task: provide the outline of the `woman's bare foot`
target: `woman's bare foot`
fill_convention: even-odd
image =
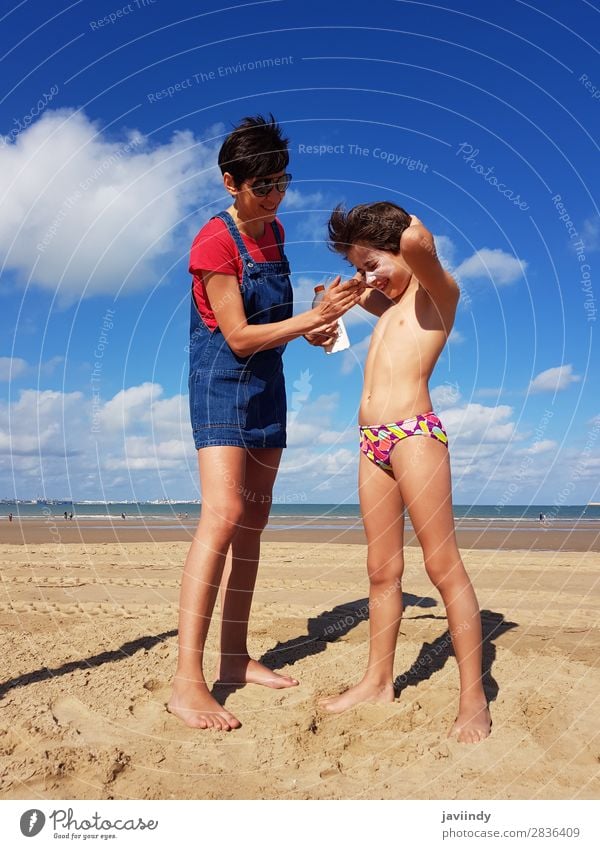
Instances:
[[[171,697],[167,705],[168,711],[180,718],[189,727],[201,729],[211,729],[227,731],[241,727],[241,722],[214,699],[205,683],[188,681],[175,678]]]
[[[321,707],[331,713],[340,713],[361,703],[390,703],[394,701],[395,696],[392,682],[381,684],[375,684],[365,678],[361,682],[338,695],[326,698],[319,701]]]
[[[489,736],[491,732],[491,718],[487,703],[478,699],[469,701],[461,701],[459,705],[459,712],[455,722],[450,731],[448,736],[456,736],[458,742],[467,743],[477,743]]]
[[[229,658],[227,662],[221,661],[219,683],[234,685],[253,683],[275,689],[281,689],[298,686],[299,682],[295,679],[289,676],[279,674],[249,657],[237,658]]]

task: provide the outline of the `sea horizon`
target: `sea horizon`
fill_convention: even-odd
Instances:
[[[123,515],[128,519],[194,519],[200,515],[201,501],[109,501],[92,500],[76,501],[54,499],[14,500],[3,499],[0,503],[0,516],[12,513],[15,518],[30,519],[64,518],[64,513],[80,519],[109,518],[121,519]],[[545,520],[600,521],[600,504],[556,505],[539,503],[535,504],[454,504],[453,508],[456,519],[489,520],[539,520],[541,513]],[[360,519],[360,505],[356,503],[283,503],[275,499],[271,509],[271,519],[327,519],[339,521]]]

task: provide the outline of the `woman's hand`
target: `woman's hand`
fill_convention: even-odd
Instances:
[[[314,309],[319,320],[319,325],[326,325],[334,322],[360,301],[360,297],[364,289],[364,284],[358,278],[352,278],[342,283],[339,274],[326,291],[324,297]]]
[[[311,345],[321,347],[326,347],[334,342],[338,335],[338,326],[336,322],[317,328],[313,331],[304,335],[304,339]]]

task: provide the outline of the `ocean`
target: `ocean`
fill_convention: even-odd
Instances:
[[[0,517],[13,513],[14,518],[27,519],[47,519],[51,516],[62,518],[65,511],[79,518],[100,519],[120,519],[122,513],[129,519],[196,519],[200,514],[201,505],[196,502],[153,503],[145,502],[77,502],[63,501],[30,503],[3,501],[0,505]],[[536,504],[532,505],[454,505],[454,515],[457,520],[477,520],[488,523],[492,520],[528,521],[539,520],[540,513],[544,514],[546,521],[560,520],[575,523],[600,520],[600,505],[574,505],[562,506]],[[287,520],[291,523],[317,520],[354,523],[360,520],[360,508],[358,504],[291,504],[273,503],[270,516],[276,520]]]

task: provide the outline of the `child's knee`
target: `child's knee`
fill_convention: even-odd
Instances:
[[[461,577],[464,570],[460,556],[447,556],[437,553],[435,555],[425,556],[425,566],[428,576],[434,585],[439,589],[450,585]]]
[[[395,583],[401,586],[401,582],[404,569],[404,562],[402,557],[389,558],[384,560],[380,558],[373,558],[369,557],[367,565],[369,580],[372,585],[391,585]]]

